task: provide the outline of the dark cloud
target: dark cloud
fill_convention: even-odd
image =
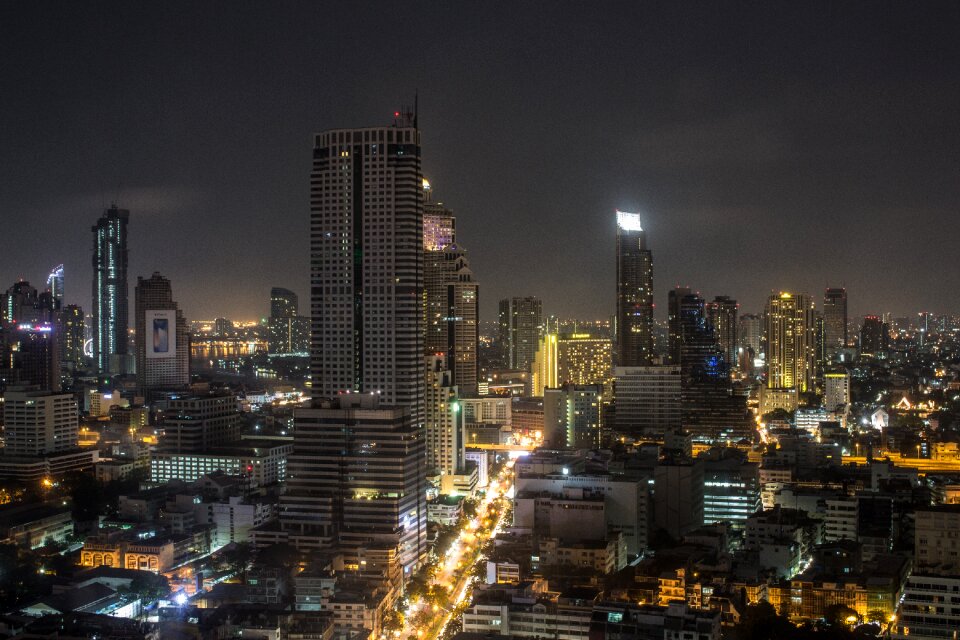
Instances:
[[[114,199],[131,210],[131,275],[168,275],[189,316],[250,318],[265,312],[270,286],[288,286],[307,298],[309,134],[322,128],[380,124],[419,88],[425,169],[441,198],[458,213],[461,241],[470,251],[487,319],[502,295],[538,294],[552,313],[597,317],[613,312],[613,209],[641,210],[654,252],[658,307],[665,307],[666,289],[678,283],[739,298],[747,310],[757,310],[771,288],[804,289],[816,294],[827,285],[847,284],[853,312],[960,311],[953,295],[960,282],[955,251],[960,235],[955,219],[960,193],[960,4],[928,2],[691,3],[541,2],[513,3],[117,3],[11,4],[0,8],[0,147],[1,285],[20,276],[39,282],[52,265],[66,262],[68,299],[89,307],[90,231],[101,207]]]

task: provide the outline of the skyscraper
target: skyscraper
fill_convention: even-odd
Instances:
[[[149,279],[138,277],[135,291],[136,369],[138,388],[143,391],[185,388],[189,383],[189,350],[186,320],[173,298],[170,281],[155,271]]]
[[[772,294],[767,301],[765,313],[765,328],[767,348],[767,387],[773,389],[795,388],[800,393],[814,390],[815,362],[814,309],[813,303],[808,295],[782,292],[778,294]]]
[[[738,310],[739,306],[736,301],[727,296],[716,296],[712,302],[706,303],[705,307],[708,324],[712,327],[718,347],[723,354],[727,366],[731,368],[738,366],[737,356],[738,340]]]
[[[47,279],[47,288],[56,302],[58,308],[62,305],[64,294],[64,265],[60,264],[52,270]]]
[[[540,340],[540,345],[537,351],[531,373],[531,396],[542,397],[545,389],[558,387],[558,337],[556,333],[545,333]]]
[[[126,358],[128,351],[128,293],[127,270],[128,266],[127,225],[130,211],[119,209],[114,203],[91,229],[94,235],[93,252],[93,340],[94,362],[97,372],[102,375],[126,372]]]
[[[837,351],[847,346],[848,338],[847,295],[845,288],[827,288],[824,293],[823,306],[823,328],[824,350],[826,358],[831,359]]]
[[[423,200],[419,133],[412,114],[398,114],[392,127],[331,130],[315,135],[311,179],[311,365],[313,408],[297,411],[294,452],[289,461],[290,482],[281,502],[281,525],[292,543],[303,549],[336,546],[343,552],[346,563],[358,566],[373,551],[391,576],[413,572],[426,555],[426,458],[424,424],[425,368],[424,363]]]
[[[653,295],[652,254],[646,245],[645,233],[641,226],[639,214],[617,211],[617,314],[616,318],[617,332],[617,366],[625,367],[644,366],[651,363],[653,355]]]
[[[529,372],[533,363],[543,330],[542,303],[540,299],[535,297],[516,297],[499,301],[499,340],[504,351],[506,364],[509,369],[521,370]]]
[[[600,337],[587,333],[575,333],[560,335],[557,342],[557,381],[561,384],[569,383],[578,384],[599,384],[611,386],[613,378],[613,363],[612,342],[610,338]]]
[[[61,316],[60,345],[61,365],[71,369],[81,366],[85,359],[83,350],[85,339],[85,320],[83,311],[78,305],[68,305],[62,309]]]
[[[443,353],[447,364],[453,373],[453,382],[463,396],[477,393],[478,363],[478,315],[479,291],[464,248],[457,243],[453,213],[442,204],[431,201],[430,191],[426,190],[424,209],[424,283],[426,303],[426,336],[425,343],[427,354]]]
[[[268,320],[268,349],[270,354],[307,354],[310,349],[310,319],[299,315],[298,297],[294,292],[284,288],[275,287],[270,290],[270,316]]]
[[[13,456],[37,456],[70,450],[77,446],[78,434],[78,421],[77,402],[72,394],[65,394],[49,391],[40,391],[27,388],[14,388],[6,391],[4,395],[5,412],[5,454]]]
[[[426,467],[439,475],[454,475],[463,471],[465,458],[463,413],[460,406],[458,390],[453,381],[453,374],[445,360],[447,356],[441,355],[426,356],[426,399],[425,403],[426,423]]]
[[[874,315],[864,316],[864,320],[860,332],[860,353],[864,356],[878,356],[888,349],[889,343],[889,332],[888,325],[882,322],[880,317]]]
[[[680,352],[682,344],[681,319],[683,314],[682,303],[693,293],[690,288],[678,286],[668,292],[668,353],[670,364],[680,365]],[[694,297],[688,300],[699,304],[699,295]]]

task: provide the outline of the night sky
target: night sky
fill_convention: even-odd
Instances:
[[[270,286],[293,288],[308,313],[308,205],[311,133],[328,128],[390,124],[393,111],[419,93],[425,171],[438,197],[457,212],[459,233],[481,285],[482,317],[493,320],[497,298],[538,294],[549,313],[586,318],[606,317],[614,310],[614,209],[640,210],[653,254],[657,304],[663,316],[668,288],[680,284],[740,299],[743,311],[758,311],[770,289],[806,290],[819,299],[825,286],[847,286],[852,313],[960,312],[960,2],[625,3],[597,2],[404,2],[3,3],[0,7],[0,285],[5,288],[20,276],[40,285],[51,266],[67,264],[67,301],[90,308],[91,226],[111,200],[130,210],[130,302],[137,274],[164,273],[189,319],[265,316]]]

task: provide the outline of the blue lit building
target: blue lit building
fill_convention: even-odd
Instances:
[[[91,229],[94,235],[93,252],[93,286],[92,297],[94,366],[100,375],[125,373],[128,349],[128,294],[127,271],[128,267],[127,226],[129,212],[112,205]]]

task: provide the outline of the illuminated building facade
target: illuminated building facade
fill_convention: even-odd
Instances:
[[[767,374],[767,387],[777,389],[795,388],[800,392],[813,391],[815,379],[815,356],[814,309],[812,300],[805,294],[793,294],[783,292],[769,296],[765,312],[765,322],[767,350],[766,358]]]
[[[56,326],[49,322],[21,322],[16,324],[11,324],[0,330],[0,391],[11,385],[31,385],[45,391],[60,391],[61,387],[60,354],[59,339]]]
[[[163,389],[183,389],[190,383],[189,356],[189,341],[186,321],[177,303],[173,300],[171,282],[155,271],[150,278],[138,277],[135,293],[135,324],[136,372],[138,388],[145,392]]]
[[[823,306],[823,339],[825,356],[829,361],[840,350],[847,346],[848,340],[847,294],[845,288],[827,288],[824,293]]]
[[[424,178],[423,183],[424,200],[423,209],[423,236],[424,250],[428,252],[433,251],[439,251],[456,242],[456,220],[452,211],[444,206],[442,202],[435,202],[432,197],[432,189],[429,182]]]
[[[677,430],[681,427],[683,413],[681,397],[681,372],[679,366],[667,365],[644,367],[618,367],[614,368],[615,382],[616,424],[618,432],[638,436],[660,437],[665,433]]]
[[[84,349],[85,335],[85,318],[82,308],[76,305],[68,305],[62,309],[60,323],[61,328],[60,341],[61,366],[73,369],[81,366],[85,361]]]
[[[554,333],[547,333],[542,336],[535,358],[532,374],[531,394],[536,397],[542,397],[545,389],[558,387],[558,336]]]
[[[93,289],[92,296],[94,365],[100,375],[125,373],[128,348],[128,286],[127,277],[128,263],[127,230],[129,212],[112,205],[92,228],[94,238],[93,247]]]
[[[238,440],[243,421],[237,397],[233,395],[210,395],[171,399],[164,421],[164,432],[160,444],[162,449],[170,451],[200,453]]]
[[[499,342],[504,352],[506,368],[530,372],[538,348],[543,330],[542,303],[540,299],[535,297],[516,297],[499,301]]]
[[[610,385],[613,378],[613,342],[608,338],[602,338],[586,333],[574,333],[559,336],[557,342],[557,383],[588,384],[599,384]]]
[[[270,354],[308,354],[310,349],[310,319],[299,315],[298,297],[293,291],[275,286],[271,291],[271,312],[268,321],[268,348]],[[222,335],[221,331],[217,333]]]
[[[742,314],[739,319],[739,329],[738,334],[739,344],[745,355],[743,355],[751,360],[760,358],[762,353],[763,331],[763,320],[760,314]]]
[[[827,372],[824,377],[824,407],[829,411],[833,411],[842,406],[849,405],[851,401],[851,375],[847,372]]]
[[[617,365],[623,367],[645,366],[651,364],[653,355],[653,279],[652,252],[647,248],[645,233],[641,227],[639,214],[617,211],[617,313],[616,317],[617,337]]]

